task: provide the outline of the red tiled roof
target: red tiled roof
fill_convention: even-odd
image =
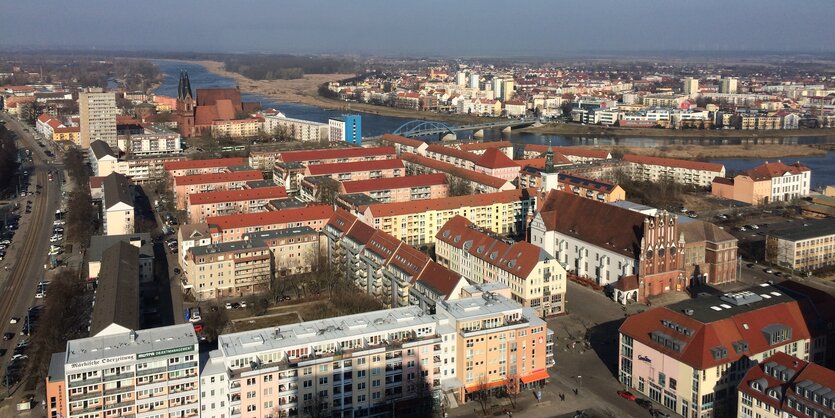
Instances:
[[[89,181],[91,189],[97,189],[102,187],[103,181],[105,177],[103,176],[91,176]]]
[[[426,149],[427,153],[431,152],[455,158],[464,159],[462,160],[470,161],[475,163],[482,156],[470,152],[438,144],[430,144]]]
[[[354,241],[363,245],[366,244],[377,230],[371,226],[361,221],[357,220],[351,227],[345,235],[346,237],[351,239]]]
[[[601,150],[578,147],[552,147],[552,149],[555,153],[560,153],[566,155],[570,155],[587,158],[606,159],[610,157],[610,153],[605,150]],[[547,151],[549,145],[535,144],[525,144],[524,149],[525,151],[538,152],[543,153]]]
[[[76,126],[74,127],[56,128],[54,129],[54,133],[65,133],[80,132],[80,127]]]
[[[441,185],[446,184],[446,175],[442,173],[417,175],[402,177],[372,179],[366,180],[348,181],[341,183],[346,193],[356,193],[380,190],[387,190],[425,186]]]
[[[327,223],[328,226],[339,231],[343,235],[349,230],[358,219],[354,215],[347,211],[341,208],[337,208],[333,215]]]
[[[725,167],[721,164],[677,159],[629,154],[623,155],[623,160],[633,163],[640,164],[673,167],[696,170],[702,170],[716,172],[722,171]]]
[[[220,119],[217,108],[216,106],[207,106],[199,106],[195,108],[195,119],[194,123],[198,126],[205,125],[211,125],[213,121]]]
[[[315,220],[327,220],[332,216],[334,211],[332,206],[323,204],[297,208],[283,209],[278,211],[228,215],[212,217],[208,217],[206,221],[207,224],[216,226],[222,230],[267,225],[282,224]]]
[[[478,166],[493,169],[515,167],[517,167],[517,164],[505,154],[496,148],[489,148],[474,162]]]
[[[411,276],[412,280],[416,279],[427,265],[432,261],[428,256],[411,246],[406,244],[401,244],[389,261],[389,266],[393,266],[400,270],[407,275]]]
[[[407,138],[407,137],[391,134],[384,134],[381,141],[395,143],[408,146],[418,147],[426,142],[417,139]]]
[[[436,239],[460,249],[464,248],[465,243],[470,243],[468,253],[473,256],[485,262],[516,276],[525,278],[529,276],[541,258],[547,256],[542,249],[532,244],[522,241],[509,244],[496,236],[492,231],[472,228],[476,225],[463,216],[457,215],[445,223],[436,235]]]
[[[726,178],[717,176],[711,182],[715,183],[734,186],[734,179],[732,178]]]
[[[369,205],[368,207],[373,217],[382,217],[409,214],[430,211],[449,210],[464,207],[487,206],[496,203],[508,203],[530,199],[536,197],[536,189],[517,189],[490,193],[422,200],[418,201],[389,203]]]
[[[784,407],[785,396],[783,396],[790,387],[790,381],[799,382],[805,380],[800,378],[797,374],[805,369],[809,363],[800,359],[791,356],[780,351],[756,364],[748,370],[738,386],[739,390],[762,402],[767,404],[778,411]],[[777,365],[785,367],[787,371],[791,371],[792,375],[789,380],[785,382],[764,371],[765,365],[773,362]],[[835,372],[825,369],[828,375],[829,385],[824,382],[819,382],[813,379],[816,383],[820,383],[829,387],[835,387],[833,379]],[[766,390],[771,388],[776,388],[784,399],[779,400],[767,395]],[[758,390],[752,388],[751,383],[756,380],[762,387]]]
[[[556,190],[551,190],[546,197],[540,213],[547,230],[569,235],[602,248],[637,259],[640,253],[640,247],[643,236],[643,222],[648,216],[638,212],[575,195],[569,192]]]
[[[430,262],[419,276],[413,281],[428,287],[438,293],[445,296],[445,299],[449,299],[458,284],[464,279],[458,274],[446,268],[435,262]]]
[[[192,205],[206,204],[263,199],[274,199],[287,198],[286,188],[279,186],[273,187],[266,187],[250,189],[230,190],[215,191],[203,193],[189,194],[189,203]]]
[[[343,148],[323,149],[304,151],[293,151],[280,153],[279,162],[300,162],[346,158],[353,158],[379,156],[389,155],[393,158],[395,154],[395,149],[391,146],[384,146],[382,147],[373,147],[367,148],[357,147]]]
[[[761,165],[747,171],[747,175],[756,181],[761,180],[769,180],[775,177],[781,177],[787,173],[793,175],[797,175],[811,170],[809,168],[803,165],[798,162],[793,164],[788,165],[778,161],[770,163],[767,162]]]
[[[338,163],[317,164],[308,166],[307,170],[312,176],[354,172],[363,172],[373,170],[404,169],[403,161],[399,159],[387,159],[385,160],[357,161],[352,162]]]
[[[389,234],[383,231],[374,229],[376,230],[367,242],[366,241],[365,251],[375,254],[381,258],[385,264],[397,250],[400,245],[407,245]]]
[[[206,184],[240,181],[248,181],[263,180],[263,175],[260,171],[254,170],[249,170],[247,171],[227,172],[190,175],[174,177],[174,185],[177,186],[185,185]]]
[[[509,181],[483,173],[477,172],[452,165],[448,163],[412,153],[401,153],[401,159],[403,160],[449,174],[473,182],[497,189],[504,187]]]
[[[203,106],[215,106],[219,100],[229,100],[235,109],[242,109],[240,91],[236,88],[205,88],[196,90],[196,96],[198,109]]]
[[[40,121],[45,123],[52,119],[50,115],[45,113],[40,115],[39,115],[37,119]]]
[[[219,159],[189,160],[166,162],[164,164],[164,169],[168,171],[188,169],[198,169],[223,167],[244,166],[246,163],[244,158],[223,158]]]
[[[729,312],[723,317],[707,322],[702,322],[680,311],[675,305],[650,309],[641,313],[629,316],[620,327],[620,332],[660,352],[699,370],[704,370],[723,364],[729,364],[738,360],[742,357],[764,352],[774,347],[766,339],[762,329],[771,324],[782,324],[791,328],[791,339],[778,345],[811,338],[799,306],[795,300],[780,302],[755,302],[761,306],[750,305],[735,314]],[[682,342],[683,346],[679,351],[653,341],[651,335],[653,331],[663,333]],[[690,335],[686,335],[662,324],[661,320],[670,321],[693,331]],[[711,348],[724,347],[728,355],[718,359],[713,357]],[[748,346],[747,350],[739,352],[733,347],[733,342],[744,341]],[[701,309],[712,309],[706,304]]]

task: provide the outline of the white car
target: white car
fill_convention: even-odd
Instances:
[[[16,354],[11,357],[10,362],[15,362],[16,360],[20,360],[27,359],[28,357],[27,355],[23,354]]]
[[[55,220],[53,223],[54,226],[61,226],[65,224],[65,221],[63,220]]]
[[[20,318],[18,317],[12,317],[10,320],[10,324],[15,324],[19,322]]]
[[[60,248],[56,248],[53,246],[48,253],[48,255],[58,255],[62,253],[62,251]]]
[[[53,235],[50,240],[51,243],[56,243],[61,241],[62,239],[63,241],[63,236],[61,235]]]

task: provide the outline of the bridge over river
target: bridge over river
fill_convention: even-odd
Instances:
[[[540,123],[535,119],[503,119],[489,122],[457,126],[450,126],[440,122],[433,121],[413,120],[405,123],[392,133],[394,134],[412,138],[425,137],[432,137],[444,140],[454,140],[458,132],[470,131],[474,132],[473,136],[478,137],[483,135],[483,130],[488,129],[500,129],[504,132],[509,132],[513,128],[520,128],[534,125]]]

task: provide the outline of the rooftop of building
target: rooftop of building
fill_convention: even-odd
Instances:
[[[275,186],[273,183],[273,187],[264,187],[251,189],[223,190],[200,193],[193,193],[188,196],[189,204],[195,205],[254,200],[270,199],[287,198],[286,188],[279,186]]]
[[[720,164],[697,161],[658,157],[633,154],[627,154],[623,156],[623,160],[633,163],[649,165],[653,165],[706,171],[717,172],[724,170],[724,166]]]
[[[336,163],[317,164],[308,166],[307,171],[312,175],[325,175],[342,173],[361,172],[367,172],[373,170],[404,169],[403,160],[391,158],[383,160],[359,161]]]
[[[105,335],[96,336],[68,341],[66,351],[64,355],[64,362],[69,366],[80,363],[79,367],[84,367],[84,362],[131,355],[156,354],[164,355],[166,350],[171,350],[187,346],[196,347],[198,340],[193,325],[189,323],[139,330],[132,330]],[[67,371],[71,372],[74,367],[69,367]]]
[[[237,241],[214,243],[206,245],[191,247],[188,251],[195,256],[203,256],[212,254],[236,252],[261,251],[269,249],[263,241],[257,238],[257,236],[252,236],[247,239]]]
[[[220,216],[207,218],[207,223],[222,230],[276,224],[282,224],[290,222],[300,222],[323,219],[328,219],[333,213],[333,208],[329,205],[312,205],[307,207],[293,208],[270,212],[265,212]]]
[[[241,166],[246,164],[245,158],[223,158],[219,159],[189,160],[166,162],[163,167],[167,171],[177,170],[194,169],[216,168],[236,166]]]
[[[767,180],[777,177],[781,177],[787,175],[796,175],[811,171],[810,169],[804,165],[798,162],[791,164],[785,164],[780,161],[775,162],[766,162],[763,164],[748,170],[745,174],[756,181]]]
[[[126,176],[114,172],[105,177],[102,184],[103,196],[106,210],[120,203],[133,207],[134,205],[133,198],[133,194],[130,189],[130,185]]]
[[[826,236],[835,235],[835,218],[824,218],[826,219],[808,220],[801,222],[794,222],[790,228],[771,230],[767,235],[779,238],[783,240],[794,242]]]
[[[305,207],[307,203],[295,197],[290,198],[274,199],[268,202],[268,205],[276,210],[276,211],[286,209]]]
[[[318,234],[317,231],[307,226],[300,226],[302,227],[297,227],[264,231],[252,232],[244,234],[244,240],[250,240],[254,242],[266,242],[272,240],[305,235]]]
[[[335,148],[311,150],[282,152],[276,162],[302,162],[324,160],[380,156],[389,155],[394,156],[395,152],[394,148],[390,146],[383,146],[381,147],[369,147],[365,148],[361,147]]]
[[[86,252],[87,262],[93,262],[102,260],[102,255],[105,250],[120,242],[128,242],[138,246],[140,249],[139,257],[154,257],[153,242],[149,233],[133,233],[135,234],[117,235],[95,235],[91,237],[90,244]]]
[[[90,324],[90,334],[95,335],[113,324],[129,329],[138,329],[140,325],[139,310],[139,273],[138,269],[139,249],[127,242],[121,241],[104,251],[101,263],[101,268],[96,287],[94,308]]]
[[[782,352],[777,352],[750,368],[742,379],[739,385],[739,390],[755,399],[759,402],[767,404],[778,412],[782,410],[800,417],[826,416],[835,404],[835,372],[819,365],[805,361]],[[820,413],[819,415],[795,408],[791,408],[788,404],[789,397],[793,398],[796,402]],[[810,392],[810,396],[804,396],[806,391]]]
[[[244,181],[263,180],[263,174],[257,170],[250,170],[246,171],[213,173],[189,175],[173,177],[175,186],[206,184]]]
[[[446,184],[446,175],[442,173],[435,173],[433,174],[414,175],[401,177],[370,179],[366,180],[348,181],[341,183],[346,193],[357,193],[369,191],[387,190],[416,187],[442,185]]]
[[[337,199],[342,201],[346,204],[351,206],[354,208],[358,208],[364,206],[368,206],[382,203],[381,201],[366,194],[362,193],[350,193],[348,194],[343,194],[339,195]]]
[[[498,203],[509,203],[534,199],[537,194],[535,189],[516,189],[489,193],[421,200],[417,201],[388,203],[373,205],[369,206],[368,209],[374,217],[379,217],[403,215],[431,211],[447,210],[456,209],[463,207],[486,206],[492,205]]]
[[[394,143],[407,146],[418,147],[426,143],[421,140],[417,139],[409,138],[403,136],[391,134],[384,134],[381,139],[382,142],[387,142]]]
[[[110,147],[106,142],[100,140],[96,140],[90,143],[90,149],[93,153],[96,159],[99,160],[105,157],[109,157],[116,158],[116,156],[113,152]]]
[[[569,155],[586,158],[607,159],[611,158],[611,155],[608,151],[600,149],[594,149],[579,147],[575,147],[551,147],[553,152],[565,155]],[[523,150],[544,153],[549,149],[549,145],[539,144],[525,144]]]
[[[409,153],[402,153],[400,159],[439,171],[479,184],[485,185],[496,189],[500,189],[509,183],[507,180],[479,172],[455,166],[451,164],[420,155]]]

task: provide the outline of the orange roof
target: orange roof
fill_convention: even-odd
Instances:
[[[449,299],[452,295],[452,293],[460,281],[463,280],[460,275],[435,262],[430,262],[419,276],[414,281],[428,287],[436,292],[445,296],[445,299]]]
[[[383,178],[343,182],[342,185],[346,193],[356,193],[380,190],[386,190],[426,186],[441,185],[446,184],[446,175],[442,173],[436,173],[432,174],[416,175],[411,176],[388,178]]]
[[[310,221],[315,220],[327,220],[332,216],[334,211],[332,206],[323,204],[297,208],[284,209],[277,211],[229,215],[212,217],[208,217],[206,221],[208,224],[216,226],[222,230],[257,226],[281,224]]]
[[[164,169],[168,171],[190,169],[216,168],[225,167],[242,166],[246,164],[245,159],[243,158],[222,158],[220,159],[188,160],[167,162],[164,163]]]
[[[65,133],[80,132],[80,127],[76,126],[75,127],[71,127],[57,128],[54,129],[54,133]]]
[[[363,172],[373,170],[404,169],[403,161],[399,159],[386,159],[384,160],[358,161],[341,163],[316,164],[308,166],[307,170],[312,176],[354,172]]]
[[[189,194],[189,204],[194,205],[219,203],[261,199],[278,199],[287,197],[286,188],[279,186],[273,187],[266,187],[250,189],[230,190],[225,190],[202,193]]]
[[[219,183],[241,181],[248,181],[263,180],[263,174],[257,170],[249,170],[247,171],[243,171],[216,173],[200,174],[174,177],[174,182],[175,186],[187,185],[204,184]]]
[[[303,162],[321,160],[368,157],[389,155],[394,157],[395,153],[394,147],[387,146],[381,147],[373,147],[367,148],[357,147],[343,148],[323,149],[304,151],[298,151],[282,152],[279,157],[278,162]]]
[[[403,215],[424,212],[434,210],[434,211],[457,209],[463,207],[488,206],[497,203],[506,203],[531,199],[534,199],[536,195],[536,190],[532,188],[530,189],[517,189],[490,193],[422,200],[418,201],[388,203],[369,205],[368,209],[373,217],[379,217]]]
[[[496,148],[488,148],[475,163],[478,166],[493,169],[502,168],[517,167],[517,164],[504,153]]]
[[[528,384],[534,382],[536,382],[548,379],[549,377],[548,371],[544,369],[540,369],[529,374],[521,377],[521,379],[524,384]]]
[[[420,165],[458,177],[462,178],[466,180],[494,188],[499,189],[506,185],[508,181],[497,177],[452,165],[448,163],[412,153],[401,153],[401,159],[411,163]]]
[[[658,157],[637,155],[635,154],[627,154],[623,156],[623,160],[634,163],[639,164],[673,167],[696,170],[702,170],[715,172],[719,172],[723,170],[724,166],[720,164],[686,160]]]
[[[769,180],[775,177],[781,177],[786,174],[797,175],[811,170],[809,168],[803,165],[798,162],[790,165],[777,161],[778,162],[766,163],[749,170],[745,173],[754,180]]]

